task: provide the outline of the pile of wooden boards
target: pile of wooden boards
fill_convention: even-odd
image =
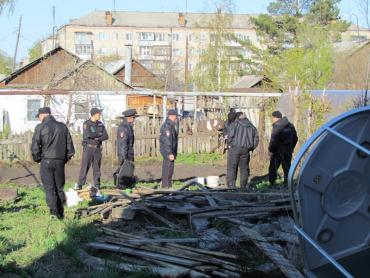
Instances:
[[[278,223],[279,217],[284,217],[288,219],[291,208],[288,194],[279,192],[274,193],[242,192],[227,189],[219,190],[212,190],[200,185],[198,190],[188,190],[192,183],[188,184],[179,190],[157,190],[141,187],[134,190],[132,194],[128,195],[122,191],[111,191],[111,200],[106,203],[77,211],[80,217],[85,217],[93,215],[100,215],[102,219],[101,234],[95,241],[85,245],[90,254],[83,250],[78,252],[85,263],[98,268],[108,265],[127,271],[149,269],[154,273],[164,277],[228,277],[245,277],[254,276],[263,277],[264,271],[245,262],[239,252],[234,252],[235,245],[242,249],[243,243],[248,242],[263,257],[274,265],[276,271],[284,277],[303,277],[294,265],[284,256],[281,246],[298,246],[297,236],[292,230],[286,231],[272,228],[266,234],[260,229],[264,225],[273,225],[265,222]],[[216,230],[215,235],[223,235],[216,239],[209,237],[210,231],[215,232],[213,225],[216,220],[238,231],[238,235],[226,235]],[[109,261],[102,259],[107,252],[115,255],[117,260]],[[92,256],[91,252],[97,255]]]

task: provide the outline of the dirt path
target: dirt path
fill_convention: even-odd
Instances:
[[[226,162],[219,162],[215,164],[192,165],[186,164],[176,164],[175,169],[174,179],[185,179],[193,177],[203,177],[211,175],[224,175],[226,172]],[[31,185],[36,183],[33,177],[29,176],[26,176],[30,174],[20,165],[15,165],[11,167],[6,165],[0,165],[0,183],[4,183],[13,179],[12,182],[14,182],[25,185]],[[141,163],[136,166],[135,175],[141,180],[149,181],[150,180],[160,180],[162,168],[161,162],[153,162],[151,163]],[[68,165],[66,167],[66,178],[67,182],[75,183],[79,174],[80,166],[76,164]],[[112,175],[116,168],[109,165],[104,165],[102,168],[102,182],[110,182],[113,180]],[[36,164],[31,164],[27,167],[40,179],[39,172],[39,166]],[[88,183],[92,183],[92,172],[90,169],[88,177]]]

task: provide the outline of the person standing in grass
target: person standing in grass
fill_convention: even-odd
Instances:
[[[284,172],[284,182],[286,185],[287,181],[288,175],[291,165],[292,156],[295,148],[298,141],[297,133],[295,128],[293,124],[288,121],[287,117],[283,117],[281,111],[274,111],[272,114],[272,131],[269,146],[270,163],[269,168],[269,181],[272,186],[276,183],[278,167],[279,168],[281,164]]]
[[[31,148],[32,156],[34,161],[40,163],[40,173],[41,179],[46,195],[46,201],[50,210],[51,218],[64,219],[64,205],[66,200],[64,192],[65,176],[65,164],[74,156],[75,151],[72,139],[69,131],[66,125],[55,120],[55,118],[51,115],[51,111],[49,107],[44,107],[39,109],[38,113],[36,116],[42,122],[36,126],[35,131],[33,135]]]
[[[166,120],[163,124],[160,131],[160,152],[163,157],[162,174],[162,188],[168,188],[172,187],[172,179],[174,171],[174,163],[177,155],[178,141],[178,131],[176,130],[177,120],[177,112],[174,110],[169,110],[168,114],[168,118]]]
[[[249,172],[250,152],[252,152],[257,148],[259,141],[258,131],[254,125],[249,121],[244,113],[238,112],[237,114],[237,118],[234,123],[231,124],[230,129],[228,133],[228,144],[229,146],[227,160],[227,184],[229,188],[235,188],[238,169],[239,166],[240,172],[240,187],[244,189],[247,187],[248,183]]]

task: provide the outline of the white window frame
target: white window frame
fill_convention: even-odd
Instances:
[[[126,33],[125,36],[126,41],[132,41],[133,35],[130,31],[129,33]]]
[[[152,48],[149,46],[140,46],[139,49],[139,55],[142,56],[149,56],[153,55],[151,53],[152,51],[151,52]]]
[[[138,35],[138,39],[141,41],[154,41],[155,37],[154,32],[139,32]]]
[[[180,34],[178,33],[172,33],[172,41],[179,41],[180,39]]]
[[[107,33],[105,32],[99,32],[98,37],[100,41],[106,41],[107,39]]]
[[[41,99],[27,99],[27,121],[37,121],[36,115],[37,115],[39,107],[40,109],[41,107]],[[39,105],[36,107],[30,107],[30,103],[32,102],[38,102]]]

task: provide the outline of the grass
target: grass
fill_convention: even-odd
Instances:
[[[38,187],[18,187],[15,185],[7,184],[0,187],[17,187],[20,198],[20,200],[14,203],[0,203],[0,277],[6,277],[15,274],[21,277],[130,277],[153,277],[147,273],[133,273],[129,274],[113,269],[107,269],[104,271],[95,271],[85,268],[77,257],[75,251],[85,243],[93,240],[98,234],[97,226],[95,224],[96,218],[91,217],[78,220],[74,220],[74,209],[66,208],[66,219],[62,221],[50,219],[49,210],[46,204],[43,190]],[[87,206],[86,202],[79,206]]]
[[[202,154],[180,154],[177,156],[176,163],[192,165],[211,164],[220,161],[224,159],[224,156],[220,154],[214,153],[208,154],[210,153],[204,153]],[[140,163],[144,164],[149,163],[160,162],[162,161],[162,157],[147,157],[145,158],[138,158],[137,157],[136,162],[140,164]]]

